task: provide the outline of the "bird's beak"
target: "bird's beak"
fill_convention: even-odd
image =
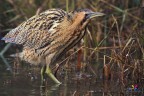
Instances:
[[[90,19],[96,17],[106,15],[104,13],[96,12],[90,12],[86,13],[86,19]]]

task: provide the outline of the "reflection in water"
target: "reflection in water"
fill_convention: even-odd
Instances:
[[[51,94],[55,94],[55,91],[57,91],[59,86],[60,86],[60,84],[56,84],[49,87],[47,86],[44,86],[40,87],[40,92],[41,96],[55,96]]]
[[[133,88],[131,91],[127,90],[130,86],[127,84],[126,83],[124,87],[119,80],[111,80],[103,81],[102,77],[99,73],[102,73],[98,70],[97,71],[97,76],[96,76],[92,73],[88,71],[86,72],[81,72],[78,74],[74,69],[70,71],[67,71],[59,70],[58,79],[63,83],[60,85],[54,85],[54,83],[48,78],[47,82],[45,87],[40,87],[41,83],[40,78],[40,71],[39,67],[32,67],[28,65],[22,64],[19,65],[19,67],[13,68],[13,66],[17,66],[11,64],[13,69],[11,74],[10,72],[5,66],[4,68],[5,63],[4,65],[1,59],[0,62],[0,63],[2,67],[0,67],[0,78],[1,76],[0,83],[0,96],[133,96],[131,95],[135,94],[135,96],[143,96],[142,91],[135,91],[134,93]],[[93,70],[94,70],[98,69],[94,65]],[[20,70],[19,71],[19,72],[16,71]]]

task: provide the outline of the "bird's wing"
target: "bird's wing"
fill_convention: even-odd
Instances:
[[[56,31],[57,26],[62,22],[64,18],[67,14],[66,12],[60,9],[52,9],[48,10],[38,15],[36,15],[32,17],[14,29],[9,32],[6,36],[1,39],[4,40],[7,42],[15,43],[17,44],[21,44],[28,47],[37,49],[47,45],[51,42],[52,38],[51,40],[50,35],[54,34]]]

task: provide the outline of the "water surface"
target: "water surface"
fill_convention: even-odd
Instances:
[[[7,58],[9,59],[5,59],[10,63],[8,63],[12,70],[4,63],[2,59],[0,59],[0,96],[143,96],[144,91],[142,89],[134,90],[131,86],[131,81],[130,81],[124,85],[118,79],[112,80],[107,80],[107,81],[102,79],[102,73],[101,69],[96,68],[97,64],[91,64],[91,68],[94,68],[91,70],[90,68],[89,68],[85,70],[83,69],[79,72],[75,70],[75,66],[66,70],[62,69],[58,71],[58,75],[57,73],[58,79],[63,83],[60,85],[54,84],[52,80],[48,78],[45,87],[41,87],[40,72],[40,68],[38,67],[33,67],[29,65],[22,63],[23,64],[18,64],[11,58]],[[93,70],[97,74],[95,74],[91,71]],[[73,65],[75,65],[74,62]]]

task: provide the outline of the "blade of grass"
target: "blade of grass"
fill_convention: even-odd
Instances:
[[[108,5],[118,11],[124,13],[133,18],[143,23],[144,23],[144,20],[136,16],[135,16],[128,12],[117,7],[103,0],[100,1]]]

